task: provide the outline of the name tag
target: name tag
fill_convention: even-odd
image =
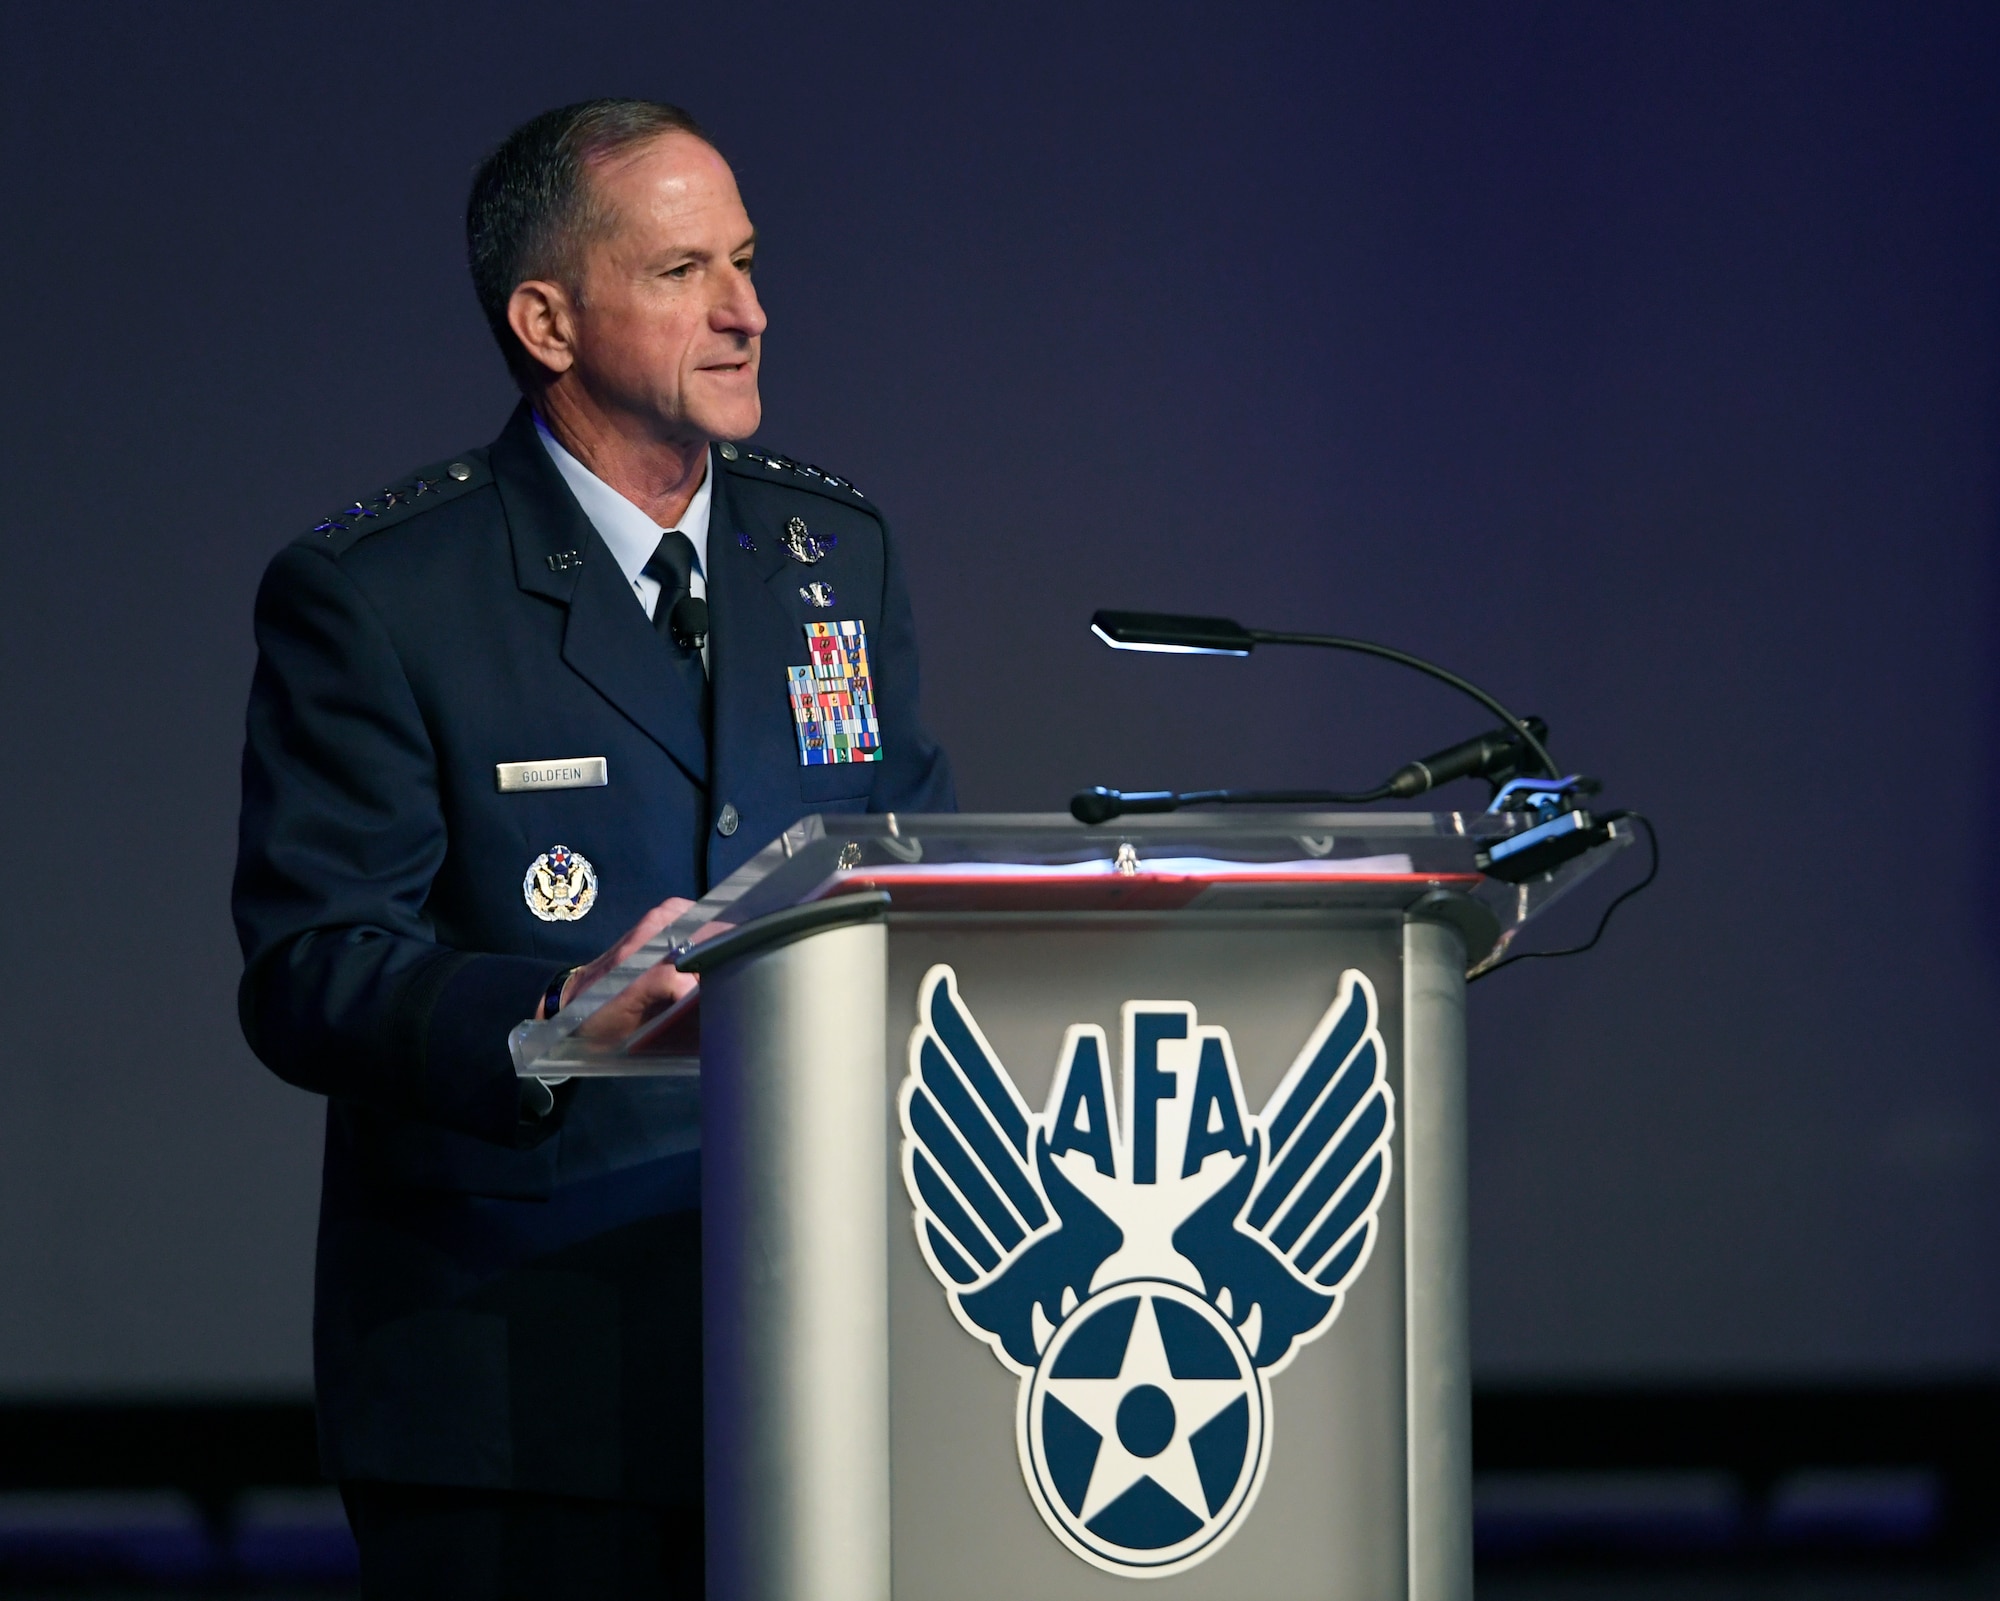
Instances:
[[[608,785],[608,763],[604,757],[582,757],[496,764],[497,789],[504,794],[538,790],[601,787]]]

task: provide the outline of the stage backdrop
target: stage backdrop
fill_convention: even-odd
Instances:
[[[1476,1362],[1484,1380],[2000,1373],[2000,1073],[1996,1073],[1994,576],[2000,44],[1990,6],[1785,5],[734,7],[580,4],[16,8],[0,60],[7,372],[1,445],[7,727],[6,1020],[0,1027],[0,1394],[297,1391],[305,1384],[321,1106],[264,1074],[238,1039],[228,899],[253,586],[272,551],[339,503],[497,431],[512,400],[462,269],[460,207],[472,165],[511,125],[546,106],[609,91],[682,100],[714,128],[758,222],[769,331],[764,444],[854,478],[896,519],[920,613],[928,706],[971,809],[1057,809],[1078,785],[1362,784],[1487,722],[1443,691],[1366,661],[1270,651],[1244,662],[1112,656],[1085,632],[1096,606],[1189,609],[1386,639],[1449,663],[1550,722],[1557,755],[1659,820],[1667,866],[1592,958],[1520,967],[1473,992]]]

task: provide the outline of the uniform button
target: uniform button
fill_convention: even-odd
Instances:
[[[719,451],[724,460],[733,461],[738,458],[738,449],[732,442],[724,441],[719,446]]]
[[[718,833],[725,837],[734,836],[740,825],[740,816],[733,804],[725,803],[718,816],[716,826]]]
[[[447,473],[453,480],[462,482],[470,478],[470,468],[462,462],[453,462],[447,468]]]

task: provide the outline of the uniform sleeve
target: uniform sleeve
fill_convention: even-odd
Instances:
[[[260,1059],[283,1079],[306,1089],[511,1145],[536,1137],[536,1126],[521,1122],[519,1091],[506,1043],[512,1024],[532,1014],[554,972],[546,960],[456,951],[437,944],[423,910],[447,846],[435,757],[421,713],[382,621],[331,556],[295,545],[278,555],[265,575],[256,606],[257,663],[248,710],[234,913],[246,964],[238,1001],[245,1036]]]
[[[956,812],[958,801],[947,755],[922,724],[920,713],[920,678],[914,617],[895,539],[883,519],[884,587],[875,677],[884,749],[883,770],[871,792],[870,810],[934,813]]]

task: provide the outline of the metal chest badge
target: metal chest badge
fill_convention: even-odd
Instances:
[[[794,516],[788,519],[781,540],[783,547],[793,559],[807,565],[816,564],[834,549],[837,543],[837,536],[831,535],[820,536],[812,534],[802,517]]]
[[[787,668],[788,688],[802,766],[879,761],[882,757],[881,733],[871,675],[864,623],[856,620],[803,625],[810,657],[810,665]]]
[[[586,858],[562,845],[557,845],[535,859],[525,874],[522,887],[525,903],[535,917],[546,922],[562,922],[580,920],[591,910],[597,896],[598,884],[594,868]]]

